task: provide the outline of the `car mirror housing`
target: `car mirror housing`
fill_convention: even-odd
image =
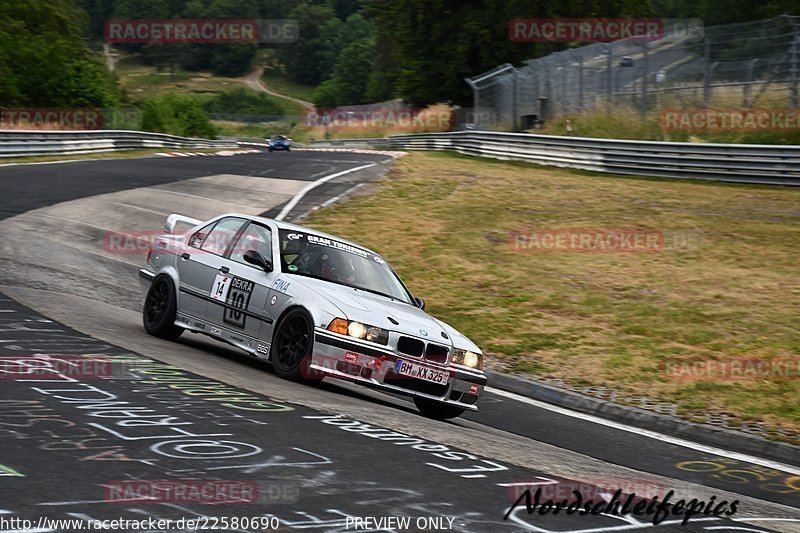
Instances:
[[[266,272],[273,272],[273,267],[272,262],[264,257],[261,253],[255,250],[247,250],[243,257],[246,262],[253,265],[262,268]]]
[[[423,299],[414,297],[416,298],[414,298],[416,304],[419,308],[424,310],[425,306],[425,303]]]

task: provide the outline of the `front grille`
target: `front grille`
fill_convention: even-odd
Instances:
[[[447,389],[447,384],[443,385],[404,376],[399,376],[390,371],[383,380],[385,384],[393,385],[404,389],[434,396],[439,397],[443,396]]]
[[[447,359],[449,351],[447,347],[434,344],[428,344],[426,349],[425,356],[426,360],[438,363],[445,363]]]
[[[421,357],[425,348],[425,344],[420,340],[405,336],[401,336],[398,341],[397,351],[401,353],[417,357]]]

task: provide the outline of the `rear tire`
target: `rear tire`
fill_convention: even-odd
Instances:
[[[310,380],[314,371],[309,368],[312,356],[314,331],[312,318],[306,310],[301,308],[295,308],[282,317],[275,331],[270,350],[270,357],[277,376],[290,381],[301,382]]]
[[[414,397],[413,400],[416,406],[422,414],[426,417],[438,420],[447,420],[458,417],[464,413],[466,409],[421,397]]]
[[[177,297],[172,279],[167,274],[161,274],[154,279],[149,289],[144,303],[143,316],[143,324],[146,331],[151,335],[168,340],[175,340],[183,333],[184,329],[174,324],[177,310]]]

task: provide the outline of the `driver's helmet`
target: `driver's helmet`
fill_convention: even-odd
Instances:
[[[353,283],[355,279],[355,271],[349,258],[345,257],[342,253],[331,253],[325,258],[322,264],[322,275],[327,278],[336,281],[349,283]]]
[[[272,255],[271,247],[269,242],[265,242],[259,235],[247,235],[244,242],[242,253],[250,250],[254,250],[262,254],[265,258],[270,259]]]

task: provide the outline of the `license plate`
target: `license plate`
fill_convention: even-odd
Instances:
[[[446,384],[449,377],[449,372],[428,368],[418,364],[409,361],[397,360],[395,366],[395,373],[398,374],[423,380],[439,384]]]

